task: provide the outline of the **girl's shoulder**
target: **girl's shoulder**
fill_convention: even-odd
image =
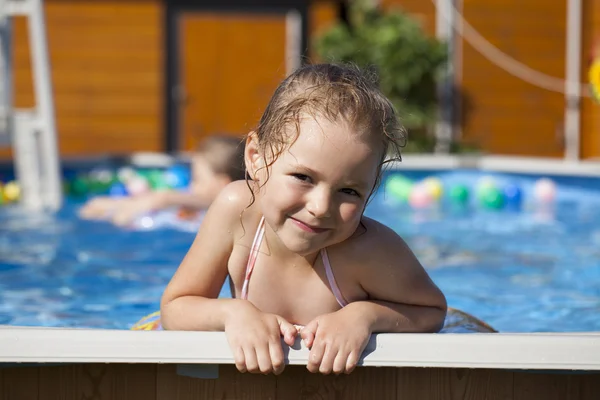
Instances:
[[[403,239],[394,230],[382,223],[367,217],[363,217],[359,226],[354,234],[345,241],[333,246],[332,250],[343,255],[343,259],[352,260],[361,265],[376,263],[399,256],[404,259],[406,256],[411,257],[412,253]]]
[[[207,211],[207,217],[211,214],[215,216],[214,218],[230,227],[235,237],[238,230],[244,230],[242,226],[251,225],[257,225],[260,218],[255,202],[254,194],[248,185],[254,184],[251,182],[242,181],[235,181],[229,184],[222,189]]]

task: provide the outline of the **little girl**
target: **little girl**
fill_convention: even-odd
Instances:
[[[313,372],[337,373],[353,371],[372,332],[437,332],[442,328],[447,308],[445,298],[403,240],[392,229],[362,215],[368,200],[377,187],[385,160],[399,158],[399,144],[403,138],[403,131],[391,102],[382,94],[373,80],[354,67],[324,64],[304,66],[284,80],[274,94],[256,130],[247,136],[244,161],[250,179],[227,185],[208,210],[195,240],[164,293],[161,304],[161,321],[165,330],[225,331],[239,371],[280,373],[285,365],[281,339],[291,346],[298,333],[310,349],[308,369]],[[229,276],[233,299],[217,298],[224,281]]]

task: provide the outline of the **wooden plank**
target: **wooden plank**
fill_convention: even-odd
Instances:
[[[182,130],[181,134],[184,149],[193,149],[198,140],[217,131],[235,134],[244,134],[255,127],[274,90],[285,75],[285,15],[261,14],[187,13],[180,20],[182,82],[185,88],[185,95],[181,102]],[[248,64],[248,60],[252,60],[252,68],[239,68]]]
[[[541,88],[514,76],[489,60],[463,40],[461,82],[463,98],[462,111],[462,140],[467,143],[478,143],[484,152],[513,155],[561,157],[565,148],[562,133],[564,122],[564,95]],[[533,69],[557,78],[564,77],[565,37],[565,5],[561,3],[545,2],[539,0],[523,3],[489,0],[485,4],[468,1],[463,2],[463,15],[487,40],[504,52]],[[531,17],[544,14],[544,19]]]
[[[156,366],[143,364],[79,364],[77,365],[53,366],[40,368],[39,389],[39,400],[78,400],[82,399],[107,400],[156,400]]]
[[[513,384],[513,377],[511,372],[480,369],[473,370],[465,369],[435,369],[431,371],[429,398],[433,400],[478,400],[482,399],[491,400],[504,400],[512,398]]]
[[[416,20],[420,22],[425,32],[435,37],[436,27],[436,13],[435,6],[431,1],[413,0],[381,0],[380,3],[384,10],[389,10],[400,9],[412,15]]]
[[[35,367],[15,367],[13,368],[3,368],[0,373],[2,374],[2,379],[0,387],[0,399],[5,400],[38,400],[38,382],[39,370]]]
[[[396,399],[396,387],[397,381],[396,368],[370,368],[358,367],[349,375],[342,374],[338,376],[332,375],[313,374],[308,371],[305,366],[287,366],[283,374],[277,378],[277,399],[379,399],[386,400]]]
[[[572,397],[573,390],[579,390],[573,386],[571,381],[573,377],[563,373],[548,374],[532,372],[516,372],[514,375],[514,400],[527,400],[532,399],[555,400],[572,400],[581,398],[580,396]]]
[[[219,365],[219,379],[202,379],[176,375],[176,365],[160,365],[158,369],[157,390],[157,400],[180,400],[213,399],[229,400],[248,399],[276,399],[276,379],[274,375],[241,374],[231,365]]]
[[[160,0],[137,2],[109,0],[98,2],[94,1],[76,2],[49,1],[45,3],[49,52],[58,132],[61,156],[102,154],[113,151],[124,152],[161,150],[163,146],[164,77],[162,51],[163,41],[162,20],[163,6]],[[14,48],[15,106],[22,108],[33,107],[34,101],[26,23],[25,18],[18,18],[15,25]],[[84,145],[80,142],[86,139],[90,142]]]

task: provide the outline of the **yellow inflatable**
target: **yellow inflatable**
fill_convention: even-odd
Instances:
[[[589,70],[589,80],[592,93],[596,101],[600,102],[600,57],[596,57],[593,62]]]

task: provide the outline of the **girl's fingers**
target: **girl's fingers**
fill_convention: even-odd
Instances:
[[[267,374],[273,371],[273,367],[272,364],[270,351],[269,346],[266,342],[254,348],[257,362],[257,366],[256,370],[250,372],[259,372],[265,374]]]
[[[275,375],[279,375],[283,371],[285,367],[285,363],[283,351],[280,341],[274,341],[269,343],[269,350],[270,356],[273,372]]]
[[[307,368],[310,372],[314,373],[318,372],[323,358],[325,349],[321,341],[316,341],[313,345],[310,351],[309,355],[309,359],[307,364]]]
[[[352,372],[355,368],[357,365],[359,358],[359,353],[355,351],[352,351],[348,356],[346,361],[346,365],[344,373],[348,374]]]
[[[245,358],[245,357],[243,349],[240,347],[236,347],[233,353],[235,364],[238,371],[243,373],[248,371],[247,370]]]

